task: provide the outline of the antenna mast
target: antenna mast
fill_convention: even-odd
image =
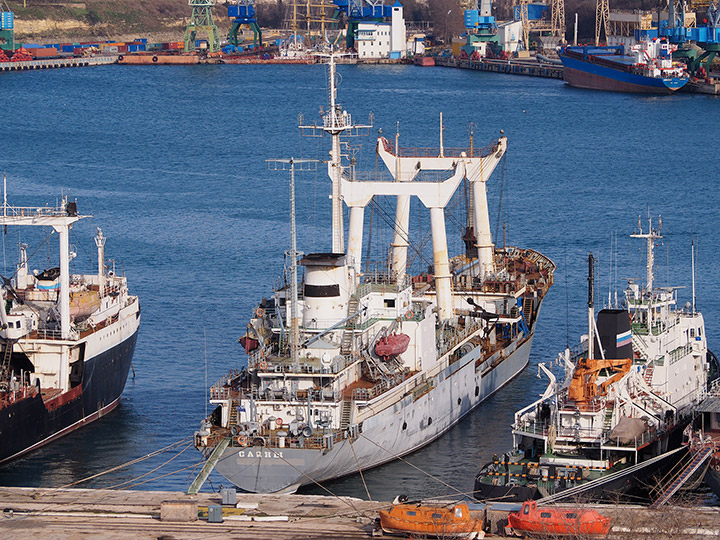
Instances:
[[[695,277],[695,267],[694,244],[694,240],[695,239],[691,238],[691,256],[692,278],[692,311],[694,315],[696,308],[696,303],[695,305],[696,300]]]
[[[590,252],[588,260],[588,359],[594,359],[594,341],[595,337],[594,328],[594,256]]]

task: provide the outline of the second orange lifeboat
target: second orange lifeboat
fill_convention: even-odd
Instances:
[[[508,514],[508,520],[509,526],[515,534],[520,536],[526,534],[550,536],[562,536],[605,537],[609,533],[611,522],[610,518],[602,515],[591,509],[537,507],[537,503],[533,501],[525,501],[520,511]]]

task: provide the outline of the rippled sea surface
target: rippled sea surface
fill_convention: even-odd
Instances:
[[[283,271],[283,254],[289,247],[288,174],[268,170],[265,159],[293,157],[326,158],[329,140],[300,138],[297,121],[314,122],[327,100],[327,75],[323,66],[107,66],[90,68],[2,74],[1,109],[6,112],[0,166],[7,176],[9,202],[22,206],[55,203],[63,192],[77,198],[80,211],[94,215],[73,227],[74,271],[95,269],[94,227],[101,226],[107,238],[106,253],[126,275],[142,306],[142,323],[134,360],[135,376],[129,379],[119,408],[107,417],[0,469],[0,485],[67,486],[185,439],[177,449],[77,485],[85,487],[133,486],[139,489],[187,489],[200,454],[186,444],[206,412],[207,387],[231,368],[241,368],[247,361],[237,341],[256,302],[270,293]],[[713,144],[720,121],[720,103],[716,98],[683,94],[653,97],[575,90],[555,80],[416,66],[340,66],[340,101],[359,123],[374,117],[370,137],[352,140],[361,171],[379,168],[372,153],[377,128],[391,140],[399,128],[401,146],[438,146],[440,112],[444,112],[444,143],[448,147],[467,146],[471,126],[477,148],[489,143],[503,131],[510,143],[506,161],[488,183],[493,231],[500,244],[504,222],[506,243],[537,249],[558,263],[554,284],[543,306],[528,369],[439,440],[403,460],[366,472],[365,479],[372,498],[389,499],[399,492],[433,495],[472,490],[472,478],[482,463],[511,446],[509,424],[513,413],[545,389],[535,367],[577,340],[586,325],[586,259],[591,250],[598,259],[598,297],[624,288],[626,277],[644,278],[644,244],[628,238],[640,217],[662,215],[664,239],[656,251],[656,279],[660,285],[679,285],[679,304],[691,301],[690,241],[695,239],[697,306],[704,312],[710,349],[720,350],[720,302],[717,291],[720,244],[717,182],[720,158]],[[306,252],[330,250],[328,179],[320,170],[298,175],[298,244]],[[14,272],[18,242],[27,240],[10,230],[3,237],[4,275]],[[327,484],[332,493],[367,497],[358,475]],[[459,249],[459,221],[447,219],[451,245]],[[377,210],[373,235],[380,240],[390,238]],[[46,267],[45,247],[31,259],[31,269]],[[204,489],[216,489],[226,481],[214,473]],[[426,234],[426,216],[410,226]],[[611,252],[617,252],[618,265],[611,264]]]

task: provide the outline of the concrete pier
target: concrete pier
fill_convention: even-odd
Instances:
[[[390,507],[389,502],[373,502],[347,497],[296,495],[269,495],[237,494],[236,504],[222,506],[222,496],[217,493],[202,493],[192,496],[177,492],[23,488],[0,488],[0,537],[16,540],[68,540],[99,538],[114,540],[154,539],[197,540],[222,538],[245,539],[271,538],[275,540],[302,539],[363,539],[385,537],[374,524],[379,510]],[[684,540],[720,537],[720,508],[693,506],[664,506],[656,510],[635,506],[580,504],[572,507],[591,507],[612,518],[613,523],[609,539],[628,540],[668,538]],[[484,509],[479,505],[471,505],[472,518],[485,520],[488,539],[500,537],[510,510],[519,509],[519,505],[495,504]]]
[[[208,507],[222,504],[222,496],[217,493],[202,493],[192,496],[176,492],[23,488],[0,488],[0,537],[16,540],[38,540],[38,538],[60,540],[99,538],[118,540],[171,538],[175,540],[197,540],[222,538],[247,539],[271,538],[275,540],[294,539],[366,539],[371,537],[378,509],[389,505],[345,497],[238,494],[236,505],[222,507],[222,523],[208,523]],[[190,521],[162,521],[163,505],[178,507],[182,501],[197,503],[198,519]]]
[[[117,56],[96,56],[94,57],[81,57],[44,59],[13,62],[0,62],[0,71],[18,71],[27,70],[50,69],[72,67],[81,67],[112,64],[117,63]]]

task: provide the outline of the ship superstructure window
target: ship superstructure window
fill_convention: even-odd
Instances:
[[[395,306],[395,299],[384,299],[384,307],[387,308],[394,308]]]
[[[318,285],[304,284],[304,295],[307,297],[335,297],[340,296],[339,284],[325,285]]]
[[[551,517],[551,513],[549,512],[541,512],[540,516],[542,517],[540,518],[549,518]]]
[[[407,515],[410,516],[416,516],[416,512],[414,511],[407,511]]]
[[[692,328],[690,330],[690,337],[693,338],[695,337],[695,330],[696,329]]]

